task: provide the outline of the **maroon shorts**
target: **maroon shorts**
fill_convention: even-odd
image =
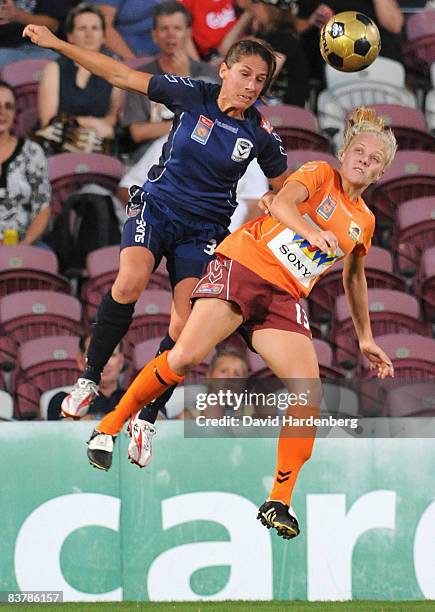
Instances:
[[[253,332],[258,329],[274,328],[299,333],[312,338],[311,332],[306,314],[299,302],[289,293],[259,276],[254,272],[234,260],[219,255],[208,264],[206,273],[197,284],[191,296],[192,301],[201,298],[217,298],[238,304],[244,319],[239,331],[249,342]]]

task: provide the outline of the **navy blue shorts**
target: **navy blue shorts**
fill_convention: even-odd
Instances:
[[[206,266],[213,257],[215,247],[230,233],[222,224],[212,223],[178,214],[165,205],[158,203],[141,189],[133,186],[130,191],[130,202],[127,209],[128,218],[123,228],[121,242],[121,250],[127,247],[136,246],[145,247],[153,253],[155,260],[154,270],[158,267],[163,256],[166,257],[168,273],[173,288],[182,280],[191,277],[199,279],[203,276]]]

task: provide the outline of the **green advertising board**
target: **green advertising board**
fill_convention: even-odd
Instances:
[[[112,468],[107,474],[91,468],[87,462],[85,442],[92,428],[90,421],[78,423],[3,423],[0,428],[1,519],[0,544],[0,591],[33,590],[63,590],[65,600],[241,600],[296,599],[306,600],[369,599],[401,600],[435,598],[435,505],[434,496],[435,450],[432,439],[321,439],[316,441],[313,457],[302,470],[293,501],[302,529],[300,537],[288,542],[262,527],[256,518],[257,507],[264,501],[272,483],[276,442],[272,439],[185,439],[182,422],[159,422],[152,464],[142,471],[127,461],[128,437],[119,435]]]

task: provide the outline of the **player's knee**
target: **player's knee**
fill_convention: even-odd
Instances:
[[[168,360],[170,367],[177,372],[182,372],[185,374],[202,361],[202,357],[193,350],[178,344],[171,350]]]
[[[112,289],[112,296],[119,301],[123,303],[130,303],[138,300],[141,294],[145,288],[145,284],[142,278],[136,278],[129,276],[119,276],[116,280]]]

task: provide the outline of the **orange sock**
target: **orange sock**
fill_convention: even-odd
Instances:
[[[274,484],[269,496],[270,500],[280,501],[286,505],[290,506],[291,499],[294,487],[300,470],[304,463],[309,459],[311,455],[317,428],[314,426],[309,426],[297,427],[289,425],[282,425],[278,442],[276,470],[274,480]],[[315,407],[297,407],[290,407],[285,416],[292,416],[299,419],[311,416],[318,419],[319,413],[319,408]]]
[[[173,385],[182,381],[184,377],[176,374],[169,368],[167,361],[168,350],[147,363],[131,384],[114,410],[104,416],[97,428],[99,432],[113,435],[117,435],[127,420],[144,406],[161,395],[168,387]]]

